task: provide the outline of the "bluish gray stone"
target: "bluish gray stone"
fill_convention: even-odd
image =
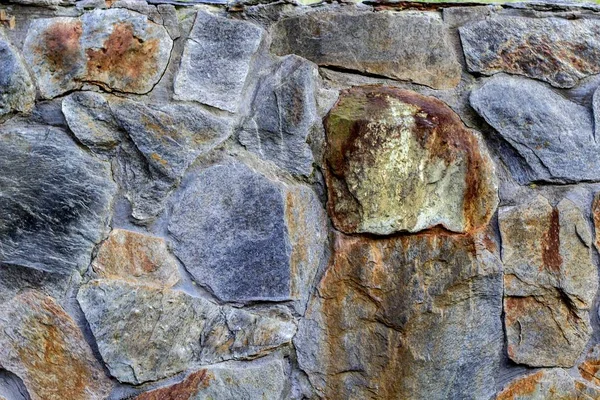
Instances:
[[[22,59],[16,49],[5,40],[0,31],[0,72],[0,105],[0,117],[13,111],[26,112],[32,109],[35,98],[35,88]]]
[[[64,131],[56,128],[33,126],[0,128],[0,263],[14,264],[41,270],[66,274],[75,269],[81,269],[90,265],[92,248],[105,237],[112,198],[117,188],[112,179],[109,164],[99,160],[80,148]]]
[[[600,149],[595,136],[591,111],[566,99],[543,84],[528,79],[498,75],[490,79],[480,88],[473,91],[470,98],[471,105],[514,149],[521,158],[515,160],[505,159],[506,163],[517,180],[522,183],[534,181],[562,182],[595,181],[600,180]],[[529,170],[523,172],[523,165]]]

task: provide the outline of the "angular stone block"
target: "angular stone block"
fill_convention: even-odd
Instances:
[[[35,100],[35,87],[25,66],[23,59],[16,49],[5,40],[0,30],[0,71],[3,71],[0,75],[0,117],[13,111],[24,112],[31,111]]]

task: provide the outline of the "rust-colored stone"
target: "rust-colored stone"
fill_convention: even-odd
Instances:
[[[560,252],[560,238],[559,213],[557,208],[553,208],[547,233],[544,236],[542,240],[542,258],[544,267],[555,273],[560,271],[560,268],[563,262]]]
[[[82,25],[81,21],[75,20],[70,22],[57,22],[49,26],[47,30],[42,34],[41,40],[37,49],[37,53],[45,59],[51,69],[55,71],[60,70],[69,71],[77,67],[80,60],[80,54],[81,48],[79,40],[82,34]]]
[[[136,400],[193,400],[198,393],[200,389],[207,388],[213,378],[213,374],[205,369],[202,369],[191,374],[185,378],[182,382],[163,388],[143,393],[134,398]]]
[[[519,398],[518,396],[528,396],[532,395],[535,391],[541,380],[543,376],[543,372],[540,371],[534,374],[525,377],[515,382],[503,390],[496,398],[496,400],[515,400]]]
[[[600,387],[600,345],[595,345],[590,349],[583,362],[578,366],[581,376],[586,380]]]

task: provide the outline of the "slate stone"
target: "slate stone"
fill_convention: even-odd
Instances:
[[[208,399],[231,400],[245,399],[250,400],[275,399],[283,399],[287,378],[285,372],[285,366],[281,358],[270,358],[249,363],[239,363],[229,362],[201,369],[187,376],[182,382],[166,387],[143,393],[135,398],[135,400],[164,400],[168,399],[195,400]]]
[[[76,145],[66,132],[57,128],[34,126],[4,126],[0,131],[0,263],[19,265],[45,271],[67,274],[76,269],[80,270],[89,266],[93,247],[105,237],[113,196],[117,190],[112,178],[109,164],[97,159]]]
[[[496,391],[495,379],[499,367],[503,342],[501,315],[502,288],[501,267],[493,239],[482,232],[474,236],[439,232],[386,238],[370,238],[336,233],[333,258],[310,304],[305,318],[300,321],[298,333],[294,339],[300,368],[307,373],[320,398],[335,399],[490,399]]]
[[[93,269],[101,278],[126,280],[151,285],[170,287],[174,286],[180,279],[177,262],[174,256],[170,254],[165,240],[161,238],[136,232],[120,229],[114,229],[100,247],[97,255],[92,264]]]
[[[198,11],[193,27],[186,44],[174,85],[175,98],[179,100],[195,101],[234,113],[238,110],[246,80],[252,61],[263,37],[264,31],[257,25],[244,21],[230,19],[219,17],[203,11]]]
[[[261,83],[254,98],[251,115],[245,121],[238,137],[241,144],[264,159],[272,161],[280,167],[296,175],[310,175],[312,171],[313,156],[307,141],[308,135],[322,123],[318,115],[316,101],[316,80],[318,76],[318,70],[314,64],[295,56],[287,56],[280,60],[274,73],[266,76]]]
[[[600,43],[597,39],[600,29],[600,22],[593,19],[539,18],[531,18],[516,16],[493,16],[464,26],[459,28],[462,45],[469,71],[490,75],[499,72],[521,75],[545,81],[556,87],[567,88],[575,86],[581,78],[600,72],[600,66],[597,61],[600,56]]]
[[[17,50],[6,41],[0,31],[0,71],[3,71],[0,75],[0,117],[14,111],[21,112],[31,112],[35,99],[35,87],[28,73],[23,60]]]
[[[128,134],[153,169],[170,179],[175,180],[180,178],[192,162],[201,154],[208,152],[228,138],[232,132],[231,124],[226,120],[218,117],[198,107],[182,104],[146,104],[130,101],[115,101],[110,105],[119,124]]]
[[[77,298],[98,344],[99,351],[112,376],[122,382],[138,384],[171,376],[195,365],[218,362],[233,359],[249,359],[263,356],[289,342],[297,330],[291,316],[282,310],[277,314],[253,312],[218,305],[206,299],[191,297],[183,292],[154,286],[147,286],[119,280],[95,280],[81,287]]]
[[[72,90],[80,89],[84,83],[95,84],[108,91],[116,91],[143,94],[149,92],[160,79],[168,63],[173,43],[164,27],[152,22],[144,15],[120,8],[105,10],[95,10],[83,14],[80,18],[62,17],[33,20],[26,37],[23,51],[26,60],[33,72],[42,96],[46,98],[51,98]]]
[[[321,66],[329,66],[362,73],[374,74],[400,80],[405,80],[439,89],[456,87],[461,80],[461,67],[447,28],[437,12],[419,12],[403,13],[377,12],[347,13],[340,10],[308,13],[279,20],[273,27],[271,51],[278,55],[295,54],[312,61]]]
[[[534,181],[563,182],[594,181],[600,179],[600,149],[596,141],[591,113],[588,109],[570,101],[540,83],[526,79],[504,76],[496,76],[487,81],[482,87],[473,91],[470,98],[471,105],[515,150],[520,157],[516,160],[504,160],[509,168],[515,164],[524,165],[529,171],[525,174],[519,173],[512,167],[513,176],[521,183],[528,183]]]
[[[19,377],[26,388],[31,400],[102,400],[108,397],[112,385],[90,349],[77,325],[53,299],[35,290],[30,290],[21,293],[11,300],[0,305],[0,368],[8,370]]]
[[[328,211],[336,228],[346,233],[367,232],[384,235],[399,231],[415,232],[441,225],[450,231],[465,232],[486,225],[494,213],[498,203],[497,184],[494,166],[482,140],[478,134],[466,128],[458,116],[444,102],[409,91],[377,86],[359,86],[342,92],[338,101],[325,120],[327,146],[325,154],[326,168],[325,174],[328,193]]]
[[[511,382],[497,395],[496,400],[536,400],[540,399],[549,400],[557,400],[568,399],[579,400],[596,399],[600,398],[600,390],[597,388],[571,376],[564,369],[551,369],[543,370],[518,378]]]
[[[208,287],[220,300],[243,302],[261,300],[275,301],[298,300],[306,296],[310,281],[315,274],[322,257],[326,235],[325,218],[317,197],[311,190],[300,185],[289,184],[271,179],[238,162],[230,162],[210,166],[200,171],[183,186],[182,192],[174,204],[168,230],[174,238],[174,252],[197,282]],[[304,232],[310,232],[310,239],[304,236]]]
[[[572,367],[584,349],[592,333],[589,315],[598,287],[598,271],[591,257],[592,238],[587,222],[577,207],[567,198],[553,208],[545,198],[539,196],[527,203],[499,209],[499,224],[502,237],[504,273],[504,307],[508,354],[513,361],[532,366],[551,366]]]
[[[76,92],[63,99],[62,104],[62,111],[69,128],[81,143],[94,151],[100,152],[112,150],[120,143],[122,135],[120,131],[119,126],[113,115],[108,102],[103,95],[93,92]]]

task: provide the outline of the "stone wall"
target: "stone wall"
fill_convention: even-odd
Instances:
[[[377,399],[600,399],[600,325],[597,299],[600,225],[600,7],[590,4],[328,3],[309,6],[281,1],[207,4],[186,0],[13,0],[0,3],[0,400]]]

